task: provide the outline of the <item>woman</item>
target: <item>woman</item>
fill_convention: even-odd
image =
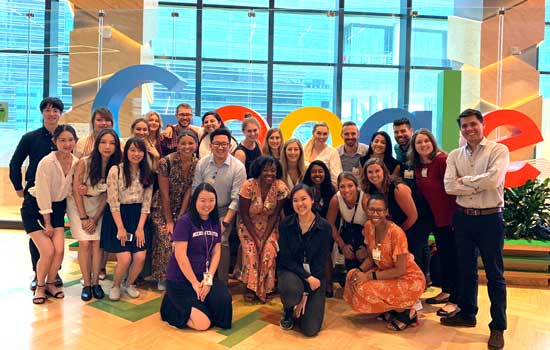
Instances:
[[[305,173],[304,153],[301,142],[297,139],[292,138],[285,142],[283,147],[280,161],[281,163],[283,174],[283,182],[284,180],[291,191],[294,187],[294,186],[301,182]]]
[[[257,140],[259,135],[260,125],[256,119],[252,117],[246,117],[242,123],[242,131],[245,137],[243,141],[238,145],[233,155],[242,162],[245,166],[247,174],[247,178],[250,178],[250,167],[253,161],[257,158],[261,156],[260,146]]]
[[[217,208],[217,198],[215,190],[210,184],[202,183],[194,189],[190,202],[189,210],[177,221],[172,238],[174,249],[167,267],[167,288],[161,306],[160,312],[162,320],[180,329],[187,327],[197,330],[203,331],[213,326],[226,329],[231,328],[232,314],[232,307],[231,296],[227,287],[216,276],[216,271],[221,257],[221,228]]]
[[[265,156],[271,156],[276,159],[281,160],[282,148],[284,141],[281,130],[278,128],[270,128],[267,132],[264,139],[262,149],[262,154]]]
[[[413,255],[417,264],[426,274],[428,263],[426,260],[425,249],[432,226],[431,220],[419,220],[419,214],[415,205],[411,189],[397,178],[392,178],[383,162],[378,158],[372,158],[367,161],[364,168],[364,191],[369,194],[373,194],[377,192],[383,194],[387,201],[390,219],[405,231],[407,238],[408,248]]]
[[[319,122],[314,125],[312,133],[313,136],[306,143],[304,147],[304,160],[307,165],[315,160],[320,160],[325,163],[330,171],[331,176],[331,180],[333,187],[336,187],[338,175],[342,172],[342,164],[337,150],[325,143],[328,139],[329,133],[328,125],[324,122]]]
[[[307,336],[314,336],[320,331],[324,316],[325,294],[326,281],[324,277],[326,264],[329,252],[331,229],[330,224],[318,214],[313,211],[313,192],[306,184],[299,184],[289,193],[295,213],[285,218],[279,226],[279,253],[277,262],[278,278],[278,285],[284,310],[280,325],[285,330],[293,329],[294,319],[299,319],[301,332]]]
[[[312,189],[314,196],[314,209],[321,217],[326,218],[330,201],[336,192],[332,184],[330,171],[326,165],[321,160],[315,160],[309,164],[309,165],[304,176],[303,183],[307,185]]]
[[[214,111],[207,111],[202,117],[202,135],[199,140],[199,158],[203,158],[211,154],[210,139],[210,133],[217,129],[221,127],[226,128],[225,124],[218,113]],[[237,146],[237,141],[231,136],[231,145],[230,152],[234,152]]]
[[[78,259],[83,278],[83,286],[80,298],[84,301],[88,301],[93,297],[100,300],[105,296],[99,281],[103,254],[99,243],[103,214],[106,204],[106,192],[107,188],[106,181],[107,175],[111,167],[119,164],[121,159],[120,141],[114,129],[103,129],[96,137],[92,153],[88,156],[82,158],[76,166],[73,181],[73,193],[67,198],[67,214],[69,219],[72,237],[79,240]],[[81,195],[78,188],[83,185],[86,187],[86,193]]]
[[[151,142],[149,138],[150,131],[149,124],[147,120],[143,118],[136,118],[131,125],[131,131],[133,136],[141,138],[144,142],[146,146],[147,155],[146,159],[148,160],[152,172],[155,172],[159,162],[160,158],[160,153]]]
[[[134,283],[142,269],[145,261],[147,247],[150,243],[150,236],[145,228],[145,224],[150,210],[152,191],[152,173],[146,158],[147,150],[144,139],[137,137],[130,137],[125,145],[122,163],[117,166],[113,166],[109,171],[107,181],[107,200],[108,206],[104,214],[101,232],[101,248],[108,252],[116,254],[117,262],[115,270],[113,286],[109,294],[109,299],[115,301],[120,300],[121,280],[127,271],[126,292],[131,298],[137,298],[140,294]]]
[[[437,311],[437,315],[445,317],[453,315],[457,311],[458,291],[456,249],[454,242],[454,231],[452,227],[452,218],[456,208],[455,196],[448,195],[445,190],[443,181],[446,169],[447,155],[439,149],[433,133],[426,129],[421,129],[415,132],[411,140],[411,145],[408,156],[408,163],[415,168],[415,179],[417,188],[427,201],[433,215],[435,222],[434,234],[437,248],[442,264],[442,281],[441,285],[442,291],[435,297],[426,299],[427,304],[446,304]]]
[[[145,120],[146,118],[149,128],[148,141],[155,149],[159,155],[159,159],[163,157],[160,144],[162,136],[161,134],[162,126],[162,120],[160,115],[155,111],[149,111],[145,116]]]
[[[417,323],[417,314],[413,306],[425,289],[425,281],[423,273],[415,263],[407,248],[407,242],[403,230],[393,222],[387,220],[388,208],[385,198],[382,194],[373,194],[368,201],[369,220],[364,228],[365,242],[368,248],[368,256],[359,267],[348,272],[344,292],[344,300],[348,302],[355,311],[363,313],[380,313],[378,319],[386,321],[388,329],[401,331]]]
[[[158,283],[158,290],[165,290],[166,267],[172,250],[171,241],[175,223],[179,217],[183,215],[187,209],[191,192],[191,187],[197,160],[195,155],[198,144],[196,133],[190,130],[183,130],[179,136],[177,152],[171,154],[161,159],[157,170],[159,189],[153,196],[150,217],[153,231],[152,252],[152,276]]]
[[[367,220],[367,216],[366,212],[368,196],[360,189],[358,179],[350,172],[344,172],[338,176],[338,192],[334,195],[330,201],[327,216],[327,220],[331,225],[332,231],[332,235],[340,250],[344,254],[346,271],[357,267],[366,258],[367,253],[362,232],[364,225]],[[340,224],[338,229],[336,225],[338,215],[340,218]]]
[[[68,124],[58,125],[53,134],[53,141],[57,148],[57,151],[52,152],[43,158],[38,164],[36,173],[35,186],[29,189],[30,196],[26,196],[21,211],[24,223],[34,223],[25,225],[25,229],[35,244],[40,254],[36,269],[37,279],[37,284],[33,299],[33,304],[44,304],[48,295],[58,299],[64,298],[64,294],[61,288],[55,286],[55,279],[64,254],[64,218],[66,206],[66,198],[71,190],[74,167],[79,160],[72,154],[77,139],[75,130]]]
[[[242,253],[242,270],[241,281],[248,287],[245,296],[245,300],[251,303],[256,295],[262,302],[266,302],[266,295],[274,290],[275,284],[275,259],[277,255],[278,223],[284,200],[288,195],[289,191],[285,183],[281,180],[282,174],[280,163],[271,156],[261,156],[252,163],[251,170],[251,178],[244,183],[240,191],[239,204],[239,237],[241,241]]]
[[[392,177],[396,177],[400,176],[401,168],[400,163],[393,157],[392,152],[392,145],[390,137],[386,132],[382,131],[378,131],[373,134],[371,138],[369,148],[366,155],[360,158],[360,163],[363,168],[367,161],[372,158],[377,158],[382,160],[385,165],[388,169]]]
[[[105,108],[98,108],[93,111],[91,121],[91,130],[90,134],[86,137],[82,138],[78,140],[75,147],[74,154],[77,158],[81,158],[87,156],[91,154],[95,143],[95,140],[100,131],[107,128],[113,128],[114,122],[112,114],[109,109]]]

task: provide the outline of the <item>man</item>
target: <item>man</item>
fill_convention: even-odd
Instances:
[[[396,155],[396,159],[403,164],[406,163],[407,158],[407,154],[410,144],[411,139],[414,131],[409,120],[406,118],[395,119],[393,123],[394,137],[396,144],[394,148]]]
[[[186,103],[182,103],[177,106],[175,115],[179,123],[175,125],[168,125],[166,130],[163,132],[162,137],[163,136],[160,143],[162,151],[163,156],[165,156],[176,151],[177,151],[178,137],[180,133],[184,130],[190,129],[195,132],[200,140],[201,132],[201,128],[191,125],[191,122],[194,114],[190,105]]]
[[[509,152],[506,146],[486,139],[483,133],[484,126],[482,114],[478,110],[468,109],[459,114],[458,122],[462,136],[466,139],[467,144],[451,152],[448,157],[444,181],[446,192],[457,197],[458,208],[453,220],[456,237],[460,284],[458,306],[461,310],[453,316],[441,319],[441,323],[446,326],[474,327],[476,325],[478,281],[477,250],[480,252],[488,281],[487,285],[491,306],[490,311],[492,320],[489,325],[491,332],[488,343],[489,349],[501,349],[504,345],[503,331],[507,328],[506,311],[506,284],[503,275],[503,259],[504,229],[503,216],[505,175],[509,164]]]
[[[9,168],[9,176],[13,186],[18,196],[22,198],[30,196],[27,190],[35,185],[35,175],[39,161],[51,152],[56,150],[56,147],[52,140],[53,132],[57,127],[64,108],[64,104],[59,98],[53,97],[47,97],[42,100],[39,107],[43,117],[43,126],[22,136],[10,161]],[[38,250],[33,241],[29,238],[29,248],[31,256],[32,265],[35,275],[31,284],[31,290],[36,290],[36,265],[40,257]],[[28,156],[29,162],[25,175],[25,187],[22,186],[22,175],[21,168]],[[60,287],[64,284],[58,274],[55,281],[55,286]]]
[[[212,185],[215,189],[217,193],[217,202],[218,210],[222,226],[222,234],[221,245],[222,247],[220,263],[218,269],[218,277],[222,282],[227,282],[228,278],[230,260],[229,243],[229,239],[238,205],[240,189],[246,179],[246,172],[243,163],[229,153],[231,145],[231,134],[229,130],[225,128],[218,128],[210,134],[211,147],[212,153],[204,158],[200,159],[196,167],[192,187],[193,189],[201,183],[206,182]]]
[[[369,147],[365,144],[358,142],[359,136],[359,130],[356,124],[352,121],[347,121],[343,123],[341,134],[345,144],[339,146],[337,150],[340,156],[343,170],[351,172],[361,181],[361,173],[360,158],[366,155]]]

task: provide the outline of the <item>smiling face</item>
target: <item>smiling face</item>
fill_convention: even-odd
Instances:
[[[151,133],[155,133],[158,131],[159,131],[161,125],[159,116],[157,114],[153,113],[148,116],[147,124],[148,122],[149,129]]]
[[[276,178],[276,168],[275,164],[271,163],[267,163],[262,170],[261,174],[260,175],[260,181],[267,185],[272,185],[274,182]]]
[[[347,147],[354,147],[357,143],[358,142],[359,132],[357,127],[353,125],[347,125],[342,128],[342,136]]]
[[[76,140],[74,136],[71,132],[67,131],[62,131],[57,137],[54,141],[57,148],[59,152],[66,154],[71,154],[76,144]]]
[[[141,121],[134,125],[133,134],[133,135],[141,138],[144,139],[149,135],[149,130],[147,122]]]
[[[281,135],[278,131],[274,131],[269,137],[267,141],[268,141],[268,144],[271,149],[280,149],[282,141]]]
[[[413,134],[413,130],[409,125],[405,124],[400,124],[402,125],[395,126],[393,127],[394,133],[394,138],[399,145],[403,147],[406,147],[409,143],[411,139]]]
[[[287,161],[292,162],[297,162],[299,159],[301,155],[301,151],[299,146],[297,142],[292,142],[287,145],[287,146],[285,150]]]
[[[476,145],[480,143],[483,138],[483,134],[484,124],[474,115],[469,116],[460,119],[460,127],[462,136],[466,139],[467,143],[472,145]]]
[[[205,220],[216,206],[216,197],[214,193],[204,190],[202,190],[197,197],[196,205],[196,209],[200,217]]]
[[[371,143],[370,147],[372,148],[373,152],[373,154],[379,156],[383,156],[386,150],[386,141],[385,137],[379,134],[380,135],[375,136],[375,137]]]
[[[225,161],[229,153],[230,145],[230,141],[226,135],[216,135],[213,139],[210,145],[211,149],[212,152],[215,160],[221,161]]]
[[[58,125],[60,117],[61,117],[61,111],[50,104],[46,106],[46,107],[42,112],[43,119],[44,125],[45,126],[53,129],[54,128]]]
[[[320,125],[322,126],[317,126],[313,132],[313,137],[316,143],[320,144],[324,144],[328,141],[329,131],[328,127],[324,126]]]
[[[134,143],[129,146],[129,147],[127,151],[127,157],[131,165],[134,165],[139,166],[140,162],[144,159],[145,153],[141,150],[139,149],[135,143]]]
[[[115,139],[113,135],[107,133],[102,136],[99,142],[98,149],[99,152],[103,158],[108,158],[114,154],[116,145]]]
[[[258,138],[259,134],[259,128],[257,124],[252,122],[250,122],[245,125],[242,130],[244,134],[246,139],[250,142],[256,142]]]
[[[353,202],[356,200],[357,196],[357,191],[358,189],[356,183],[351,180],[346,178],[342,178],[338,186],[338,189],[343,198],[349,203]]]
[[[302,188],[294,193],[292,200],[293,210],[300,216],[308,215],[307,214],[312,211],[313,202],[313,198],[309,195],[307,191]]]
[[[212,114],[205,116],[203,123],[203,127],[206,133],[210,133],[221,126],[221,124],[216,118],[216,117]]]
[[[313,165],[311,169],[311,180],[314,184],[318,186],[322,184],[324,182],[326,175],[324,170],[321,166],[317,165]]]
[[[384,171],[382,167],[378,164],[372,164],[367,167],[366,171],[367,173],[367,177],[370,183],[372,183],[375,187],[379,188],[381,187],[384,180]]]
[[[177,147],[178,152],[183,156],[188,157],[192,157],[194,153],[195,153],[197,148],[197,144],[195,140],[192,136],[187,135],[180,137]]]
[[[193,117],[193,114],[192,109],[183,107],[179,107],[176,113],[176,117],[178,121],[178,122],[183,128],[187,128],[190,124]]]
[[[388,212],[386,206],[383,200],[378,200],[373,200],[369,201],[367,211],[368,209],[368,214],[369,218],[374,225],[378,225],[386,223]]]
[[[434,150],[433,144],[429,137],[427,135],[423,134],[417,134],[414,146],[416,151],[419,155],[421,158],[428,159],[431,155]]]
[[[100,113],[96,113],[93,120],[93,128],[95,133],[99,133],[102,130],[108,128],[112,128],[113,124],[111,120],[107,118]]]

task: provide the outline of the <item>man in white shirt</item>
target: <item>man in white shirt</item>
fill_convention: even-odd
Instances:
[[[360,158],[366,155],[368,149],[368,145],[358,142],[359,136],[360,134],[357,125],[352,121],[347,121],[343,123],[341,135],[345,143],[337,148],[342,165],[343,170],[351,172],[361,181],[361,173]]]
[[[460,311],[453,316],[441,319],[441,323],[446,326],[472,327],[476,326],[478,279],[477,250],[481,255],[486,274],[488,292],[491,303],[490,311],[492,320],[489,325],[491,333],[488,343],[489,349],[500,349],[504,347],[503,331],[507,328],[506,311],[506,285],[503,273],[504,224],[503,220],[504,192],[504,181],[509,162],[509,151],[505,145],[487,140],[483,133],[483,117],[478,110],[468,109],[460,114],[458,121],[462,135],[467,141],[466,145],[452,151],[448,157],[444,181],[446,193],[457,196],[456,201],[458,205],[453,221],[455,232],[459,271],[459,291],[458,306]]]

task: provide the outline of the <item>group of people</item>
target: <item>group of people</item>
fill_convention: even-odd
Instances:
[[[439,149],[433,133],[426,129],[414,131],[408,119],[394,120],[395,159],[390,136],[382,130],[374,133],[368,146],[358,142],[359,130],[353,122],[344,122],[341,133],[345,143],[336,149],[326,143],[331,131],[323,121],[314,125],[311,139],[303,145],[296,139],[284,141],[281,130],[271,127],[261,145],[259,139],[260,123],[250,115],[242,120],[243,141],[237,143],[216,111],[203,114],[201,128],[191,125],[193,114],[190,104],[180,104],[176,109],[177,124],[163,127],[160,115],[151,111],[131,124],[132,136],[122,141],[113,129],[114,120],[108,109],[100,108],[92,113],[90,135],[79,139],[71,125],[58,125],[64,104],[57,98],[45,98],[40,105],[45,126],[23,136],[10,163],[10,179],[23,201],[21,216],[29,237],[35,275],[33,303],[42,305],[48,297],[63,298],[62,283],[57,273],[63,260],[64,216],[67,212],[73,237],[79,241],[78,259],[83,277],[82,300],[105,297],[99,282],[105,275],[106,252],[116,254],[117,263],[109,299],[119,300],[122,292],[135,299],[141,295],[134,282],[145,273],[157,281],[159,290],[166,290],[161,307],[161,318],[176,327],[203,330],[213,326],[230,328],[232,319],[231,296],[227,287],[231,259],[229,239],[235,229],[241,244],[234,273],[246,285],[245,300],[265,302],[278,289],[284,309],[280,324],[283,329],[292,329],[297,320],[304,335],[313,336],[321,330],[326,297],[333,297],[333,252],[337,250],[345,258],[344,298],[356,312],[375,313],[390,329],[399,331],[416,324],[419,299],[430,281],[428,236],[433,231],[442,264],[441,293],[425,302],[443,305],[437,312],[444,326],[475,326],[477,309],[477,250],[481,254],[487,274],[492,316],[490,345],[503,345],[502,331],[506,328],[506,292],[502,263],[503,230],[502,217],[504,176],[508,162],[508,148],[483,137],[483,117],[479,111],[467,109],[457,120],[466,144],[447,155]],[[22,186],[21,166],[27,157],[26,186]],[[142,271],[148,258],[151,263],[150,271]]]

